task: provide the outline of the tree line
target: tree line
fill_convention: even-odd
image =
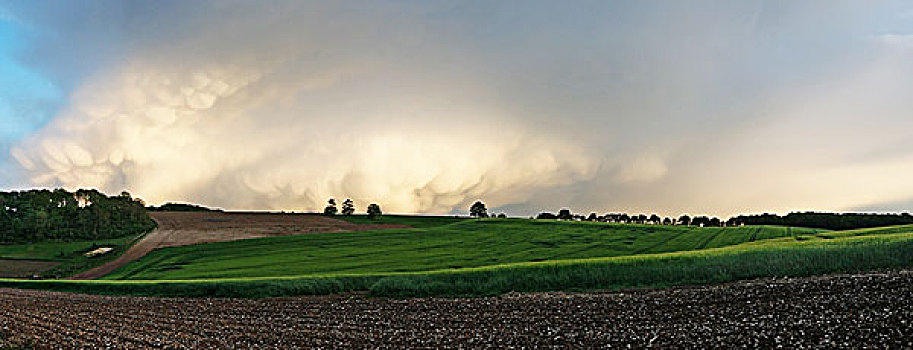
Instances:
[[[833,230],[844,230],[913,224],[913,215],[908,213],[892,214],[795,212],[782,216],[775,214],[765,214],[743,215],[732,217],[724,221],[719,218],[710,216],[692,216],[685,214],[678,217],[661,217],[656,214],[647,215],[643,214],[609,213],[602,215],[595,213],[585,215],[573,213],[570,209],[564,208],[555,213],[543,212],[537,215],[534,219],[544,219],[574,221],[585,221],[636,224],[671,225],[680,225],[710,227],[726,227],[750,225],[764,225],[787,226],[828,229]],[[485,218],[490,217],[483,201],[476,201],[469,209],[470,217]],[[497,217],[507,217],[500,213]]]
[[[649,215],[643,214],[609,213],[602,215],[595,213],[591,213],[587,216],[572,213],[569,209],[561,209],[557,214],[547,212],[543,212],[537,215],[535,219],[546,219],[601,222],[635,224],[672,225],[689,225],[707,227],[717,227],[728,226],[729,224],[716,217],[704,216],[696,216],[682,215],[677,218],[667,217],[661,217],[656,214]]]
[[[72,192],[61,189],[53,190],[37,190],[0,192],[0,243],[15,243],[36,242],[50,240],[85,240],[117,238],[149,231],[157,225],[148,215],[142,200],[132,198],[129,193],[123,192],[117,196],[108,196],[96,190],[82,189]]]
[[[730,219],[735,225],[766,225],[795,226],[836,230],[844,230],[913,224],[913,217],[909,213],[891,214],[857,213],[833,213],[811,212],[795,212],[782,216],[774,214],[741,215]]]
[[[185,203],[178,203],[168,202],[157,207],[155,206],[149,206],[146,208],[148,211],[159,212],[223,212],[223,210],[210,208],[203,206],[195,204]]]

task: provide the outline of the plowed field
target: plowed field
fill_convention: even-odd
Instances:
[[[358,348],[600,348],[617,347],[704,348],[913,348],[913,271],[896,272],[785,279],[765,279],[711,286],[609,293],[557,293],[513,294],[500,297],[467,299],[430,298],[416,299],[373,299],[358,295],[249,300],[233,299],[179,299],[93,296],[40,291],[0,289],[0,347],[22,345],[38,348],[313,348],[317,349]]]

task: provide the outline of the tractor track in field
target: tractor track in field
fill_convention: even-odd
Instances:
[[[643,254],[648,253],[652,253],[654,248],[660,247],[673,240],[683,235],[692,232],[689,230],[683,230],[672,235],[670,235],[659,242],[654,244],[637,250],[631,253],[631,255]]]
[[[711,235],[695,248],[695,250],[700,250],[704,249],[715,239],[721,234],[725,231],[725,228],[720,228],[715,230],[717,231]]]
[[[452,298],[377,299],[358,294],[268,299],[193,299],[99,296],[28,290],[0,289],[0,348],[14,346],[44,348],[304,348],[323,349],[346,348],[409,348],[434,349],[481,348],[604,348],[615,347],[702,348],[913,348],[913,270],[876,273],[799,278],[762,279],[709,286],[617,292],[512,294],[498,297],[456,299]]]
[[[753,231],[749,240],[749,242],[755,242],[757,239],[762,229],[762,227],[756,227]]]

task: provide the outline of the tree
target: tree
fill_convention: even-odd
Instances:
[[[506,217],[508,216],[504,213],[501,213],[497,215],[497,218],[504,219],[508,218]]]
[[[651,224],[658,225],[661,223],[661,218],[656,214],[652,214],[648,219]]]
[[[678,220],[679,224],[687,226],[691,224],[691,220],[690,216],[686,215],[682,215]]]
[[[0,243],[36,242],[46,240],[64,241],[115,238],[147,231],[155,227],[155,223],[147,214],[141,200],[133,198],[126,191],[117,196],[108,196],[95,190],[79,190],[74,193],[61,189],[52,190],[34,190],[18,192],[0,192]]]
[[[564,208],[559,211],[557,218],[560,220],[573,220],[573,215],[569,209],[565,208]]]
[[[488,216],[487,209],[484,203],[480,201],[476,201],[470,208],[470,215],[471,217],[482,218],[487,218]]]
[[[598,219],[598,217],[596,213],[591,213],[587,218],[586,220],[589,221],[597,221]]]
[[[706,216],[695,216],[691,221],[692,225],[702,227],[709,226],[711,222],[710,218]]]
[[[350,215],[354,214],[355,210],[354,202],[350,199],[346,198],[342,204],[341,214],[345,215]]]
[[[712,217],[708,222],[709,226],[716,227],[721,227],[722,225],[722,223],[720,219],[716,217]]]
[[[382,215],[382,213],[381,209],[379,205],[375,203],[372,203],[368,205],[367,210],[367,214],[369,218],[373,219],[377,217]]]
[[[672,219],[668,217],[665,217],[662,222],[662,224],[667,226],[672,225]]]
[[[547,219],[552,220],[557,219],[557,216],[554,214],[546,212],[545,212],[538,214],[536,217],[536,219]]]
[[[324,213],[324,215],[331,216],[335,215],[337,212],[336,203],[335,199],[331,198],[328,200],[328,204],[326,208],[325,206]]]

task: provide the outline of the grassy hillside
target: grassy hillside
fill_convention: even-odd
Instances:
[[[356,224],[370,225],[379,224],[388,224],[407,225],[416,228],[429,228],[442,226],[462,221],[467,221],[472,220],[465,217],[447,216],[413,215],[386,215],[370,218],[366,215],[337,215],[332,217]]]
[[[697,227],[607,224],[601,223],[516,220],[512,219],[464,220],[449,218],[420,219],[404,217],[384,217],[392,223],[406,223],[427,220],[433,223],[419,229],[397,229],[336,234],[323,234],[275,237],[163,249],[158,250],[110,275],[106,279],[188,279],[293,276],[321,274],[353,274],[425,271],[468,268],[524,262],[621,256],[714,248],[772,238],[820,234],[824,230],[773,227],[701,228]],[[355,220],[368,218],[349,217]]]
[[[743,279],[779,276],[807,276],[830,273],[848,273],[884,269],[913,267],[913,227],[907,227],[905,233],[872,233],[861,236],[800,240],[785,238],[706,250],[613,257],[510,264],[467,269],[396,273],[338,274],[315,276],[169,281],[40,281],[0,280],[0,287],[32,288],[84,293],[159,296],[221,297],[264,297],[368,291],[375,296],[466,296],[493,295],[514,291],[522,292],[563,290],[567,291],[630,288],[649,288],[724,282]]]

